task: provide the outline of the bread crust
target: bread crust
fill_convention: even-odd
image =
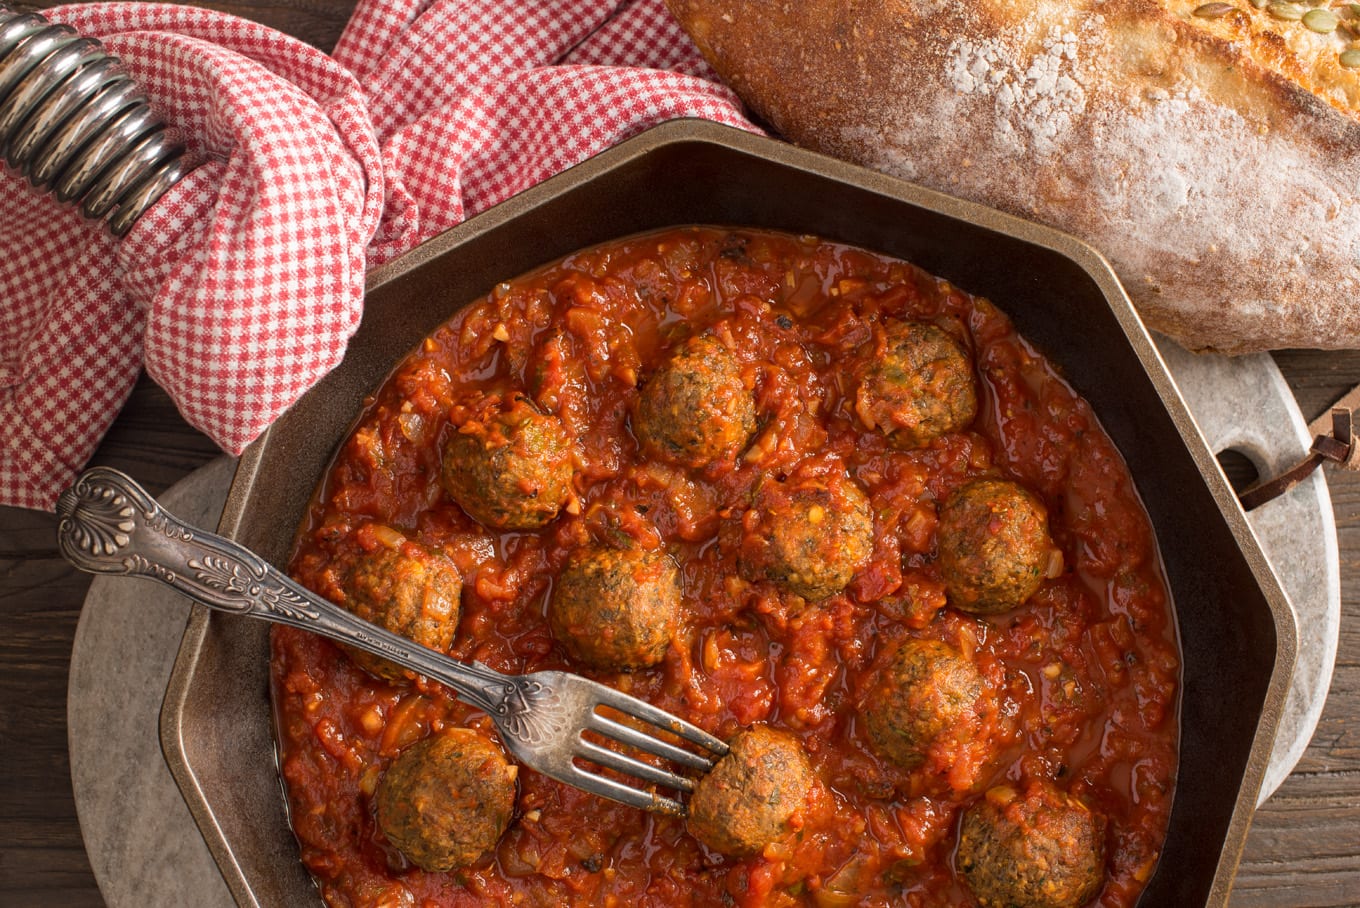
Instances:
[[[1351,37],[1342,28],[1323,35],[1240,0],[1218,17],[1195,15],[1200,3],[1177,0],[809,0],[666,0],[705,56],[757,114],[793,142],[1066,230],[1092,243],[1110,259],[1147,323],[1193,348],[1235,353],[1295,346],[1337,348],[1360,346],[1360,137],[1360,73],[1338,62]],[[1344,26],[1360,20],[1341,8]]]

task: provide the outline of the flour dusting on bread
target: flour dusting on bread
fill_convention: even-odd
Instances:
[[[1289,346],[1360,347],[1360,212],[1360,125],[1345,99],[1360,96],[1360,75],[1336,64],[1346,45],[1339,32],[1304,36],[1242,0],[1230,15],[1211,20],[1193,15],[1199,4],[1167,0],[1080,0],[1059,4],[1029,0],[967,0],[941,7],[903,0],[877,5],[814,0],[784,12],[750,0],[669,0],[708,58],[754,108],[792,140],[948,192],[1059,227],[1092,243],[1110,259],[1146,320],[1192,347],[1234,352]]]
[[[991,97],[994,103],[996,135],[1001,142],[1017,150],[1028,149],[1041,156],[1049,156],[1061,150],[1057,140],[1073,129],[1073,121],[1084,113],[1086,106],[1086,91],[1072,76],[1078,48],[1078,36],[1055,29],[1044,39],[1041,49],[1027,60],[1017,59],[1002,39],[954,41],[946,57],[946,72],[956,90],[966,95],[975,94]]]

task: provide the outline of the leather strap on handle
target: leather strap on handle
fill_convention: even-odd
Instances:
[[[1348,409],[1355,413],[1360,413],[1360,386],[1359,384],[1333,403],[1331,409],[1322,413],[1308,425],[1308,431],[1314,436],[1328,433],[1331,427],[1331,410],[1338,408]]]
[[[1240,494],[1239,499],[1244,509],[1250,511],[1290,490],[1306,478],[1326,460],[1347,469],[1354,470],[1360,469],[1360,447],[1353,434],[1353,408],[1360,404],[1360,386],[1341,399],[1330,411],[1331,423],[1330,434],[1323,434],[1326,415],[1310,424],[1309,429],[1316,433],[1309,454],[1295,466],[1272,479],[1258,483]]]

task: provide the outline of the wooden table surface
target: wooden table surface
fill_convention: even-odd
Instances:
[[[67,678],[72,641],[90,578],[69,568],[56,551],[53,515],[0,507],[0,905],[6,908],[103,906],[84,850],[71,788],[66,731]],[[1313,908],[1360,905],[1360,474],[1328,471],[1339,536],[1343,590],[1341,640],[1330,695],[1316,736],[1294,773],[1255,818],[1231,902],[1237,908]],[[218,454],[211,441],[186,425],[162,390],[143,378],[92,462],[118,467],[158,493]],[[1360,380],[1360,352],[1289,351],[1275,356],[1309,419]],[[262,21],[326,49],[334,45],[354,0],[244,0],[214,5]],[[158,906],[154,893],[147,893],[146,906]],[[31,9],[52,4],[17,4]]]

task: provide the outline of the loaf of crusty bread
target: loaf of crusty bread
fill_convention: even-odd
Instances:
[[[761,117],[791,141],[1066,230],[1093,244],[1109,258],[1146,321],[1193,348],[1235,352],[1296,346],[1360,347],[1360,5],[1262,0],[829,0],[668,0],[671,9],[715,68]]]

